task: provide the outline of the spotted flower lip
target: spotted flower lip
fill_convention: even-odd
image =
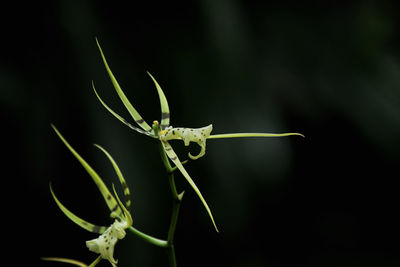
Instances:
[[[198,155],[194,157],[189,151],[188,156],[193,160],[197,159],[201,157],[205,154],[206,144],[206,139],[209,137],[212,130],[212,124],[205,127],[195,129],[191,128],[178,128],[168,127],[164,130],[159,132],[159,139],[162,141],[166,141],[170,140],[179,139],[183,140],[185,146],[189,146],[189,142],[195,142],[199,145],[201,149]]]
[[[113,189],[114,197],[108,189],[101,178],[94,170],[72,147],[61,134],[53,124],[52,126],[54,130],[62,141],[70,151],[81,164],[91,177],[97,186],[103,197],[111,213],[111,217],[115,218],[113,223],[108,227],[95,225],[79,217],[67,209],[56,196],[50,183],[50,191],[57,205],[65,215],[75,223],[86,230],[94,233],[101,234],[98,238],[87,241],[86,244],[89,250],[98,254],[100,254],[101,258],[108,260],[115,267],[118,261],[114,259],[114,248],[118,240],[123,239],[126,234],[125,230],[131,226],[133,221],[130,213],[128,210],[131,204],[130,197],[130,191],[122,174],[118,166],[112,157],[105,149],[98,145],[94,145],[104,153],[112,164],[122,186],[125,198],[125,206],[120,200],[113,184]]]
[[[101,255],[102,258],[110,261],[113,265],[117,265],[117,260],[115,260],[113,256],[114,252],[114,248],[118,240],[124,238],[126,234],[125,229],[121,222],[115,221],[110,227],[106,229],[104,233],[99,236],[98,238],[87,241],[86,240],[86,244],[89,250],[96,253]]]
[[[125,230],[132,225],[132,219],[129,213],[119,199],[117,193],[116,195],[117,199],[122,208],[124,212],[124,220],[118,221],[120,220],[115,220],[113,224],[104,231],[98,238],[86,241],[87,248],[91,251],[100,254],[103,259],[107,259],[113,266],[116,266],[117,262],[113,257],[115,245],[116,245],[117,241],[124,238],[126,234]],[[115,194],[115,187],[114,192]]]
[[[164,150],[168,157],[176,166],[199,197],[207,211],[217,232],[218,230],[210,209],[203,196],[191,177],[185,169],[182,163],[168,141],[176,139],[183,140],[186,147],[191,142],[197,143],[201,149],[199,154],[195,156],[188,154],[189,158],[194,160],[204,156],[206,149],[206,139],[237,138],[242,137],[279,137],[296,135],[304,137],[304,135],[297,133],[232,133],[211,135],[212,125],[196,129],[192,128],[174,127],[170,126],[170,112],[167,99],[163,91],[158,83],[152,75],[148,72],[147,73],[152,80],[157,90],[161,107],[161,119],[159,124],[157,120],[150,126],[137,111],[128,99],[117,81],[108,64],[98,40],[96,39],[97,45],[105,67],[115,90],[119,97],[138,127],[134,126],[125,119],[110,108],[100,97],[96,90],[93,81],[92,86],[94,91],[101,104],[115,117],[130,128],[138,132],[159,140],[163,146]]]

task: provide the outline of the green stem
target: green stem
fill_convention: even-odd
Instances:
[[[164,240],[153,237],[142,232],[132,226],[128,228],[131,232],[143,240],[159,247],[167,248],[167,251],[170,264],[171,267],[177,267],[174,245],[173,240],[174,242],[175,231],[179,214],[180,206],[184,191],[183,193],[178,194],[175,183],[174,175],[175,167],[172,167],[166,154],[163,147],[162,143],[160,141],[159,146],[161,158],[168,175],[169,184],[172,196],[172,211],[167,240]],[[158,124],[154,124],[153,127],[155,133],[157,134],[160,130]]]
[[[173,243],[174,236],[178,218],[182,195],[178,195],[177,192],[175,185],[174,177],[173,173],[171,173],[167,176],[169,176],[169,180],[173,199],[172,206],[172,211],[170,225],[169,229],[168,234],[167,242],[172,245]]]
[[[168,251],[167,251],[171,267],[177,267],[174,245],[173,240],[174,242],[175,231],[179,214],[181,202],[184,193],[178,194],[175,183],[174,174],[174,169],[171,165],[161,143],[159,145],[160,150],[160,154],[165,168],[167,172],[172,196],[172,211],[167,241],[168,245]]]
[[[147,242],[160,247],[164,247],[164,248],[168,247],[168,241],[156,238],[146,234],[145,234],[132,226],[127,229],[129,230],[134,234],[143,240]]]
[[[174,239],[177,222],[179,214],[180,207],[181,201],[183,194],[179,195],[178,196],[177,192],[174,179],[174,175],[173,173],[169,173],[168,175],[173,199],[172,204],[172,211],[170,224],[168,232],[168,236],[167,240],[168,246],[168,253],[170,264],[171,267],[175,267],[177,266],[174,246]]]
[[[168,247],[168,256],[170,264],[171,267],[175,267],[177,266],[175,252],[174,246],[173,244]]]

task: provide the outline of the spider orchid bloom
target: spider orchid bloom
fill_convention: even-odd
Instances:
[[[138,132],[154,138],[160,140],[166,154],[179,170],[197,194],[207,211],[216,230],[218,231],[210,209],[200,191],[186,170],[171,146],[168,141],[170,140],[179,139],[184,141],[185,146],[188,146],[190,142],[196,142],[201,148],[199,155],[194,156],[189,152],[188,157],[194,160],[202,157],[205,153],[207,139],[229,138],[246,137],[277,137],[295,135],[304,136],[298,133],[284,133],[280,134],[266,133],[241,133],[223,134],[211,135],[212,128],[211,124],[205,127],[196,129],[190,128],[175,128],[170,125],[170,111],[166,97],[160,86],[152,75],[148,71],[147,73],[154,83],[158,93],[161,107],[161,122],[154,121],[151,127],[142,117],[133,106],[124,93],[112,72],[107,62],[103,52],[97,39],[96,42],[106,69],[113,85],[119,97],[134,120],[140,128],[134,126],[114,111],[101,99],[96,90],[93,81],[92,86],[94,91],[101,104],[115,117],[130,128]]]
[[[122,203],[117,194],[113,184],[113,191],[116,198],[110,192],[100,177],[86,161],[73,149],[56,128],[52,125],[54,130],[62,141],[81,164],[89,174],[101,193],[111,213],[111,217],[114,218],[114,222],[108,227],[95,225],[82,219],[70,211],[59,201],[50,184],[50,191],[57,205],[66,216],[81,227],[88,231],[99,234],[101,235],[97,238],[86,242],[88,249],[93,252],[100,254],[100,257],[109,261],[115,267],[117,263],[113,256],[115,246],[118,240],[124,238],[126,234],[125,230],[132,225],[132,218],[130,213],[128,210],[130,206],[130,191],[122,174],[118,166],[112,157],[105,149],[98,145],[94,145],[98,148],[105,154],[113,166],[116,173],[122,186],[125,197],[125,207]]]

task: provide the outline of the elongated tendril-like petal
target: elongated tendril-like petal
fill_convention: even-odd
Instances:
[[[125,197],[125,200],[126,208],[129,209],[131,205],[130,195],[130,191],[124,178],[123,175],[118,166],[112,157],[104,148],[99,145],[95,144],[95,146],[101,150],[107,157],[112,164],[115,171],[123,188],[123,192]]]
[[[56,257],[43,257],[40,259],[47,261],[54,261],[58,262],[67,263],[78,266],[83,267],[93,267],[99,263],[102,260],[101,255],[95,260],[95,261],[88,266],[88,265],[82,262],[72,259]]]
[[[218,228],[217,227],[210,209],[207,203],[202,195],[200,191],[192,179],[183,166],[181,162],[176,154],[170,145],[167,141],[161,141],[162,144],[167,155],[179,170],[191,186],[198,196],[202,202],[208,213],[214,226],[216,231],[218,232]]]
[[[106,226],[98,226],[88,222],[82,219],[70,211],[59,201],[50,184],[50,191],[56,203],[61,210],[68,218],[81,227],[88,231],[96,233],[101,234],[106,230]]]
[[[70,151],[81,164],[89,174],[101,193],[105,201],[111,212],[115,212],[119,215],[122,215],[122,212],[118,205],[118,204],[100,177],[88,163],[79,155],[65,139],[53,124],[52,126],[54,130],[62,141],[67,147]]]
[[[107,62],[97,38],[96,37],[96,42],[105,66],[105,67],[115,89],[121,100],[134,120],[143,130],[147,131],[151,131],[152,129],[143,119],[142,117],[136,110],[130,102],[121,88],[111,70]]]
[[[147,73],[151,78],[156,86],[160,101],[161,109],[161,121],[160,125],[162,130],[169,126],[170,122],[170,112],[167,100],[165,95],[161,88],[153,76],[148,72]]]
[[[253,137],[276,137],[295,136],[299,136],[304,137],[304,135],[299,133],[278,133],[280,134],[272,133],[229,133],[227,134],[217,134],[208,136],[207,139],[211,139],[228,138],[234,138]]]
[[[40,259],[47,261],[54,261],[58,262],[67,263],[78,266],[83,267],[88,267],[88,265],[82,262],[75,260],[66,258],[50,257],[43,257]]]
[[[116,198],[124,213],[124,218],[126,222],[126,224],[125,229],[129,228],[132,225],[133,221],[132,217],[130,213],[127,209],[123,204],[119,198],[117,192],[116,192],[114,184],[113,185],[113,191]]]
[[[97,92],[94,85],[94,83],[92,80],[92,87],[98,99],[105,108],[115,117],[127,126],[132,129],[138,132],[149,136],[154,137],[154,135],[149,132],[136,127],[131,124],[125,119],[110,108],[101,98]]]

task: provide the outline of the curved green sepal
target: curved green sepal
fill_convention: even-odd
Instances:
[[[170,122],[170,112],[167,100],[165,95],[158,83],[152,75],[148,72],[147,73],[151,78],[156,86],[160,101],[161,109],[161,129],[163,130],[169,126]]]
[[[95,144],[95,146],[101,150],[107,157],[112,164],[115,171],[123,188],[123,192],[125,197],[125,200],[126,208],[129,209],[131,205],[131,201],[130,192],[129,188],[123,176],[123,175],[118,166],[112,157],[104,148],[99,145]]]
[[[109,76],[116,91],[124,105],[125,106],[132,117],[139,126],[146,131],[151,131],[152,129],[143,119],[130,102],[122,90],[118,83],[109,66],[104,55],[97,38],[96,37],[96,42],[102,58],[106,69]]]
[[[98,188],[111,212],[115,212],[120,215],[122,214],[121,210],[118,205],[115,199],[110,192],[100,177],[88,163],[74,150],[57,129],[54,125],[50,125],[52,126],[54,130],[62,141],[67,147],[70,151],[81,164],[85,169],[92,179]]]
[[[162,144],[167,155],[179,170],[191,186],[198,196],[202,202],[207,211],[208,214],[214,226],[216,231],[219,232],[217,227],[210,209],[207,203],[202,195],[200,191],[192,179],[183,166],[181,162],[174,151],[170,145],[167,141],[161,141]]]
[[[304,138],[305,136],[299,133],[282,133],[278,134],[274,133],[230,133],[226,134],[220,134],[210,135],[207,139],[229,138],[233,138],[252,137],[276,137],[295,136],[300,136]]]
[[[82,267],[93,267],[99,263],[102,260],[101,255],[94,261],[94,262],[89,265],[86,264],[82,262],[72,259],[56,257],[42,257],[41,259],[45,261],[52,261],[66,263]]]
[[[94,85],[94,83],[92,80],[92,87],[94,91],[96,96],[103,106],[115,117],[127,126],[132,129],[140,133],[150,136],[154,138],[155,136],[147,131],[145,131],[141,129],[136,127],[131,124],[125,119],[110,108],[101,98],[97,92]]]
[[[50,184],[50,191],[57,205],[66,216],[72,221],[81,227],[88,231],[96,233],[101,234],[106,230],[106,226],[98,226],[88,222],[84,220],[77,216],[66,208],[58,199],[55,195],[55,194]]]
[[[125,229],[130,227],[132,225],[133,221],[132,217],[130,213],[127,209],[123,204],[119,198],[119,197],[115,189],[115,188],[114,184],[112,184],[114,195],[115,195],[118,202],[122,209],[124,214],[124,218],[126,222],[126,226]]]

